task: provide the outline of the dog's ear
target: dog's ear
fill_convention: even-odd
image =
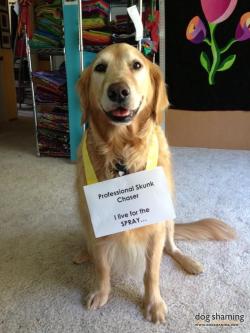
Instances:
[[[92,70],[91,66],[90,66],[86,68],[81,75],[80,78],[77,83],[77,90],[80,97],[81,107],[82,105],[83,111],[82,120],[82,124],[86,122],[88,118],[89,114],[90,106],[90,98],[89,94],[90,90],[90,79]]]
[[[150,66],[150,71],[151,79],[153,87],[153,96],[152,115],[157,124],[160,124],[162,121],[162,117],[163,111],[167,108],[168,104],[168,99],[167,97],[165,83],[159,66],[151,63]]]

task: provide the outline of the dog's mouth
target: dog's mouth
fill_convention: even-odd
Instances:
[[[129,109],[125,107],[120,106],[117,108],[113,110],[109,111],[104,111],[107,116],[112,122],[121,123],[126,123],[131,122],[138,112],[142,103],[142,99],[139,105],[136,109],[132,110]]]

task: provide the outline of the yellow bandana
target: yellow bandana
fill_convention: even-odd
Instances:
[[[85,173],[87,184],[88,185],[94,184],[99,182],[96,175],[91,161],[88,153],[87,146],[87,131],[86,129],[82,145],[82,154],[83,162],[85,170]],[[159,145],[157,136],[155,132],[151,135],[151,140],[149,148],[147,162],[145,170],[151,170],[157,167],[158,161]]]

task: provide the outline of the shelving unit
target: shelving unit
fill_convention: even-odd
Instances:
[[[39,156],[45,156],[68,157],[70,156],[69,138],[68,119],[68,110],[67,101],[62,102],[56,101],[47,102],[45,96],[44,101],[38,100],[39,92],[39,82],[36,84],[34,79],[39,72],[33,71],[31,58],[32,54],[45,55],[49,57],[50,61],[50,69],[47,73],[53,73],[55,74],[59,71],[54,69],[53,61],[53,57],[59,56],[63,56],[65,53],[64,49],[59,48],[43,49],[39,49],[31,50],[27,41],[28,57],[30,69],[32,95],[35,123],[37,154]],[[49,79],[47,81],[49,86],[50,84]],[[46,71],[41,72],[45,75]],[[66,85],[65,87],[65,94],[66,92]]]
[[[44,41],[40,42],[39,39],[39,32],[41,36],[46,35],[43,31],[38,30],[36,36],[37,42],[29,41],[26,36],[26,45],[30,76],[35,126],[36,145],[37,155],[42,156],[70,157],[69,133],[68,118],[68,112],[66,74],[65,69],[60,71],[56,65],[54,59],[59,56],[63,56],[65,60],[65,51],[64,47],[39,47],[40,43],[45,45]],[[50,66],[50,71],[36,71],[34,68],[32,58],[35,56],[40,57],[42,56],[48,58]],[[45,15],[40,17],[40,24],[47,21],[48,16]],[[53,20],[55,16],[51,15],[51,20]]]
[[[31,52],[33,54],[46,55],[51,57],[54,56],[64,56],[65,54],[65,49],[63,48],[39,48],[37,49],[32,49]]]
[[[78,15],[80,24],[79,25],[79,31],[80,49],[82,54],[84,50],[95,53],[99,51],[106,46],[110,44],[114,43],[113,36],[117,30],[115,20],[117,14],[119,13],[120,16],[127,16],[127,22],[126,26],[127,32],[123,32],[122,34],[128,34],[129,28],[132,25],[134,34],[135,30],[131,20],[130,20],[126,9],[129,2],[134,4],[136,3],[141,17],[142,17],[143,5],[143,0],[133,1],[106,1],[107,7],[105,5],[101,4],[96,5],[97,15],[94,9],[92,15],[88,8],[89,6],[89,1],[86,1],[87,5],[85,8],[84,1],[79,0]],[[88,19],[100,19],[100,24],[98,27],[98,23],[92,27],[88,27],[84,26],[84,19],[87,23]],[[93,39],[90,38],[89,40],[84,36],[91,32],[93,35]],[[135,46],[137,44],[140,50],[140,42],[135,42]],[[105,21],[105,23],[102,27],[101,23]],[[98,10],[102,11],[98,15]],[[126,42],[126,39],[123,40]]]

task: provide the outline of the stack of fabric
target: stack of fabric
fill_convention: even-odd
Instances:
[[[91,52],[97,52],[111,43],[111,34],[109,31],[108,25],[109,9],[109,5],[107,1],[101,0],[82,0],[83,31],[83,35],[84,49]]]
[[[35,15],[36,29],[33,35],[32,40],[30,40],[30,48],[56,48],[63,47],[64,43],[63,34],[63,26],[62,21],[63,17],[62,12],[62,5],[61,0],[39,0],[35,8]]]
[[[66,75],[64,70],[57,70],[53,71],[38,71],[32,73],[33,79],[34,84],[35,82],[36,88],[36,101],[39,103],[51,103],[56,102],[65,103],[67,102],[66,83]]]
[[[41,155],[64,157],[68,157],[70,153],[69,138],[68,111],[67,104],[66,79],[65,70],[61,69],[56,71],[41,71],[32,73],[35,86],[35,93],[37,105],[39,109],[38,128],[38,136],[39,150]]]
[[[131,45],[137,45],[137,43],[135,40],[135,29],[133,24],[128,15],[117,15],[115,21],[111,22],[112,36],[112,43],[120,43],[122,42],[127,43]]]
[[[39,120],[39,128],[45,128],[62,132],[68,132],[68,125],[67,112],[67,108],[66,110],[62,107],[56,107],[49,113],[42,113],[42,115]]]
[[[58,106],[48,109],[41,109],[41,115],[38,122],[38,136],[39,150],[41,155],[60,157],[69,157],[70,153],[69,137],[68,118],[68,112],[67,107],[63,106]]]

